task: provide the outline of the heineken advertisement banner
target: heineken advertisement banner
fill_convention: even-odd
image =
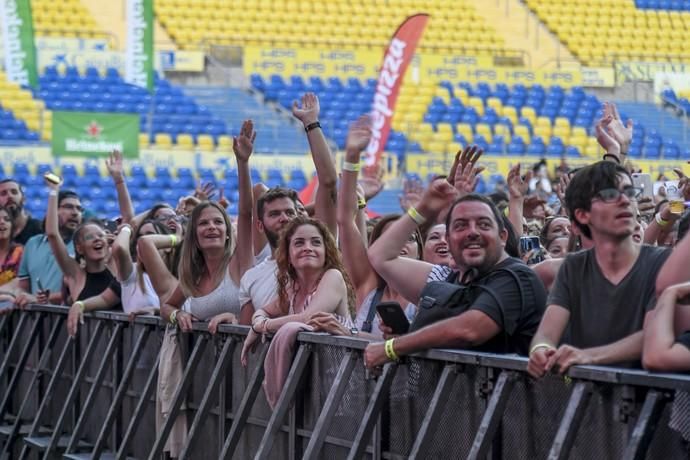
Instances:
[[[52,151],[54,156],[105,156],[114,150],[118,150],[126,157],[136,159],[139,155],[139,145],[138,141],[139,127],[139,114],[133,114],[89,113],[75,112],[53,112],[52,127]]]
[[[132,84],[146,88],[153,92],[153,71],[154,67],[153,42],[153,0],[127,0],[126,9],[127,33],[125,56],[125,80]]]
[[[34,37],[30,0],[0,0],[0,18],[2,22],[2,34],[4,45],[5,71],[9,79],[20,84],[35,87],[38,83]]]

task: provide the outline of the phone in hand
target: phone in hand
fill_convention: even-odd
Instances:
[[[531,258],[527,262],[528,265],[532,265],[543,261],[544,259],[543,251],[541,249],[540,244],[539,237],[533,236],[524,236],[520,238],[520,249],[523,256],[534,249],[535,251]]]
[[[650,174],[646,173],[632,173],[633,185],[638,188],[642,189],[642,196],[654,199],[654,189]]]
[[[392,329],[393,334],[400,335],[408,332],[410,324],[402,308],[398,302],[380,302],[376,307],[377,312],[383,323]]]
[[[47,172],[44,174],[44,178],[50,182],[58,186],[61,182],[61,178],[55,174],[51,172]]]

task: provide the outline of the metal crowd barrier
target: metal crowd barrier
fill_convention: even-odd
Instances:
[[[51,458],[162,459],[164,446],[178,416],[186,417],[188,429],[179,458],[334,459],[439,459],[444,458],[575,459],[688,459],[687,443],[668,425],[672,414],[690,419],[690,412],[680,404],[690,390],[690,376],[588,366],[574,367],[565,378],[554,374],[536,382],[527,376],[525,358],[458,351],[433,350],[384,367],[379,376],[368,373],[362,364],[363,340],[310,333],[299,334],[299,345],[277,406],[271,411],[262,392],[264,344],[250,358],[248,369],[240,366],[240,354],[247,327],[224,325],[214,337],[207,332],[205,323],[195,324],[194,333],[180,334],[184,358],[182,377],[173,388],[169,416],[157,429],[155,420],[158,361],[165,326],[158,317],[139,317],[131,323],[124,313],[100,312],[87,315],[76,339],[67,338],[65,307],[35,305],[22,312],[16,312],[0,317],[0,459]]]

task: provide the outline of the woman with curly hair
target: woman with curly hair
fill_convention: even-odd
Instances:
[[[277,266],[278,296],[273,302],[255,312],[252,318],[252,327],[242,350],[242,364],[247,365],[247,355],[260,335],[275,333],[264,363],[266,377],[264,387],[269,404],[274,407],[288,373],[298,333],[303,330],[311,330],[307,323],[314,314],[324,312],[333,314],[346,325],[351,326],[355,303],[355,296],[334,239],[327,227],[320,221],[304,217],[299,217],[291,221],[282,233],[277,252]]]

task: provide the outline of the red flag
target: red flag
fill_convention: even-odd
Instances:
[[[366,150],[365,161],[367,165],[376,164],[380,159],[390,132],[392,119],[396,102],[405,72],[414,54],[417,44],[421,37],[429,17],[427,14],[417,14],[407,18],[398,28],[385,52],[372,107],[372,138]]]

